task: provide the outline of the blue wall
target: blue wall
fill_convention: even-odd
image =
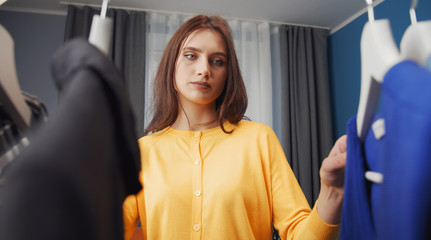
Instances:
[[[15,46],[16,69],[20,85],[22,90],[38,97],[46,106],[50,115],[55,111],[57,101],[57,90],[51,77],[50,68],[51,55],[63,44],[66,16],[53,15],[29,13],[6,11],[0,11],[0,24],[6,28],[14,40]]]
[[[340,30],[330,36],[328,40],[329,52],[330,78],[331,82],[334,131],[334,136],[338,137],[345,134],[345,127],[348,119],[352,116],[356,114],[359,102],[361,70],[360,57],[360,40],[363,27],[368,20],[368,16],[366,12],[365,14],[355,20]],[[389,19],[395,41],[398,47],[405,31],[410,24],[410,20],[409,9],[411,4],[411,0],[386,0],[374,9],[375,19]],[[416,13],[418,21],[431,20],[431,0],[422,0],[418,2]],[[366,6],[364,0],[364,7]]]

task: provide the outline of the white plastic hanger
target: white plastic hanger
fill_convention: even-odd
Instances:
[[[100,50],[107,55],[109,54],[111,46],[112,39],[113,25],[112,19],[106,16],[108,5],[109,0],[103,0],[101,12],[101,15],[94,15],[93,17],[92,24],[89,37],[89,42],[94,45]]]
[[[386,73],[391,67],[398,63],[400,59],[398,50],[395,44],[388,19],[374,20],[374,13],[372,4],[372,0],[366,0],[368,7],[368,14],[369,20],[364,27],[361,38],[361,81],[360,98],[357,115],[357,126],[358,136],[361,141],[364,141],[370,127],[373,118],[375,114],[376,107],[379,99],[381,84]]]
[[[32,113],[29,107],[26,103],[22,94],[18,81],[15,63],[14,42],[8,31],[0,24],[0,99],[2,106],[7,112],[9,116],[22,134],[24,133],[26,129],[30,126]]]
[[[419,0],[413,0],[410,10],[411,25],[407,29],[402,38],[400,46],[401,55],[402,59],[408,59],[412,60],[416,62],[420,65],[424,65],[427,60],[431,55],[431,21],[425,21],[417,22],[415,9]]]
[[[374,20],[374,13],[372,4],[372,0],[366,0],[368,7],[368,14],[369,20],[364,27],[361,38],[361,87],[360,98],[357,116],[357,129],[359,139],[363,142],[366,137],[373,119],[379,98],[381,86],[384,76],[388,70],[400,60],[399,52],[395,44],[388,19]],[[383,183],[383,174],[376,172],[368,171],[364,174],[366,179],[375,183]]]

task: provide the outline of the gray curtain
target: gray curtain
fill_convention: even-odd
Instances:
[[[114,23],[113,32],[112,47],[109,56],[122,73],[128,87],[131,102],[136,118],[136,129],[138,137],[143,136],[144,124],[144,111],[145,101],[144,95],[145,91],[144,87],[145,71],[145,56],[146,34],[146,19],[145,12],[128,11],[117,9],[108,9],[107,15],[112,18]],[[87,6],[80,8],[70,5],[69,4],[66,22],[65,37],[65,41],[77,37],[88,38],[90,32],[92,19],[94,14],[100,14],[100,10],[95,9]]]
[[[280,110],[278,114],[279,130],[279,137],[287,158],[310,205],[314,206],[320,190],[320,179],[319,172],[322,161],[329,153],[333,143],[331,116],[329,83],[327,59],[327,30],[307,27],[282,25],[280,29],[280,61],[281,75],[274,84],[274,96],[280,96],[274,104],[280,104],[275,108]]]

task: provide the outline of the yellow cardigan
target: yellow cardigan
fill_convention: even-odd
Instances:
[[[203,131],[185,131],[168,128],[138,140],[141,151],[142,167],[140,178],[144,189],[136,195],[128,196],[123,205],[125,232],[125,240],[130,239],[140,219],[145,239],[173,239],[177,240],[202,239],[208,240],[233,239],[271,239],[273,224],[282,239],[337,239],[339,226],[326,224],[319,217],[315,207],[312,211],[287,161],[281,146],[273,130],[264,124],[248,121],[242,121],[235,125],[225,122],[224,127],[228,130],[235,130],[230,134],[226,134],[219,127]]]

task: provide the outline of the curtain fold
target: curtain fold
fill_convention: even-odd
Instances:
[[[271,56],[270,31],[270,26],[268,22],[259,23],[247,21],[233,20],[227,20],[231,28],[234,40],[235,48],[246,88],[248,96],[248,107],[245,115],[253,121],[263,123],[273,128],[272,86]]]
[[[150,105],[153,92],[154,80],[162,55],[167,44],[172,36],[182,23],[183,23],[190,17],[178,14],[168,14],[153,12],[148,12],[146,19],[147,23],[146,34],[146,60],[145,91],[145,124],[147,125],[151,120],[151,112]]]
[[[108,9],[107,15],[113,19],[113,37],[111,50],[109,56],[122,73],[128,87],[130,100],[136,117],[136,126],[137,136],[140,137],[143,135],[144,125],[145,85],[145,68],[146,64],[145,59],[146,47],[146,12],[140,12],[128,11],[117,9]],[[70,5],[69,6],[66,20],[65,41],[73,38],[80,37],[88,39],[94,14],[100,14],[100,10],[95,9],[87,6],[80,8]]]
[[[280,112],[275,122],[279,131],[279,137],[287,158],[311,206],[313,206],[320,190],[320,179],[319,172],[322,161],[329,153],[333,143],[331,116],[329,82],[327,60],[327,30],[307,27],[281,25],[279,29],[280,70],[280,78],[273,79],[275,87],[273,96],[277,96],[281,99],[275,101]]]

